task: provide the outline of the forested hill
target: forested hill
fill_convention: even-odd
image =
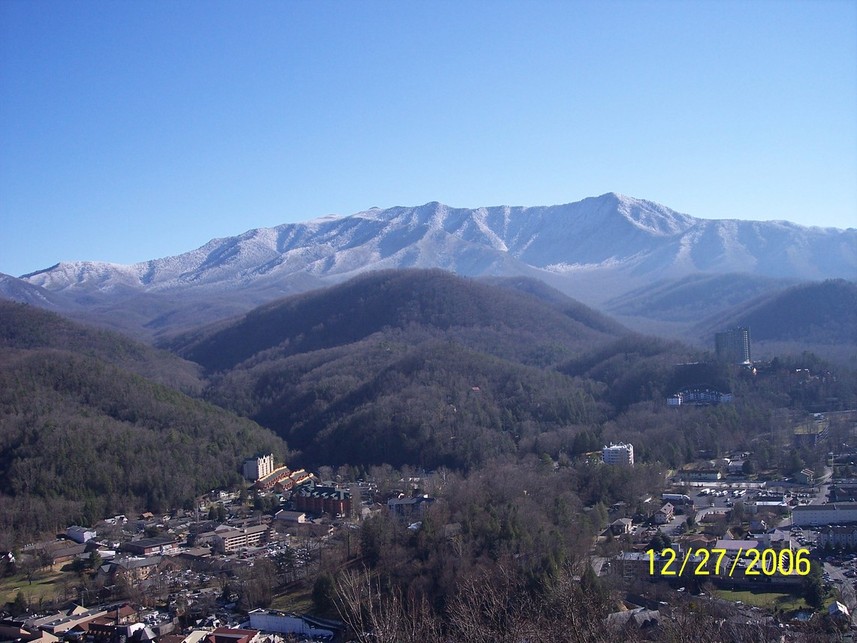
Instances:
[[[630,331],[614,319],[549,286],[541,280],[527,277],[491,277],[480,279],[484,284],[493,285],[531,295],[557,309],[571,319],[575,320],[595,330],[614,335],[627,335]]]
[[[721,315],[706,322],[706,329],[710,334],[723,328],[738,326],[750,327],[753,341],[763,341],[798,342],[804,346],[816,344],[836,346],[853,351],[857,348],[857,283],[841,279],[797,285],[765,297],[758,298],[755,302],[725,316]]]
[[[603,383],[562,374],[556,367],[590,350],[615,343],[627,330],[557,292],[520,282],[492,285],[437,271],[393,271],[370,274],[331,288],[295,297],[258,309],[227,326],[205,331],[176,343],[183,355],[201,362],[213,375],[208,399],[277,431],[291,446],[303,452],[302,465],[387,463],[470,468],[500,454],[537,451],[552,441],[570,451],[580,427],[592,427],[605,418]]]
[[[219,324],[196,333],[186,334],[171,343],[170,347],[179,354],[202,365],[210,372],[227,370],[249,359],[270,359],[347,345],[380,332],[420,330],[438,336],[450,334],[463,344],[503,357],[513,356],[525,362],[554,360],[543,353],[554,351],[560,355],[628,332],[617,323],[561,294],[544,287],[525,292],[518,286],[499,287],[438,270],[400,270],[372,272],[339,285],[288,298],[256,309],[236,321]]]
[[[4,302],[0,316],[0,536],[0,550],[10,546],[15,537],[60,529],[74,522],[89,524],[112,513],[192,507],[195,496],[212,489],[237,483],[242,459],[258,452],[273,452],[283,459],[288,452],[282,440],[254,423],[131,372],[125,365],[132,364],[164,374],[188,367],[177,359],[107,332],[91,330],[36,309]]]
[[[155,381],[186,392],[198,393],[203,387],[198,365],[179,358],[169,352],[155,349],[145,344],[134,341],[118,333],[93,328],[36,307],[0,298],[0,348],[33,350],[50,348],[70,351],[83,355],[94,357]]]

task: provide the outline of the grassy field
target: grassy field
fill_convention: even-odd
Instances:
[[[712,594],[721,599],[733,602],[741,602],[749,606],[753,606],[772,611],[777,609],[787,612],[798,610],[811,609],[807,604],[803,598],[788,593],[772,592],[764,593],[748,591],[739,591],[717,590]]]
[[[49,601],[53,600],[57,592],[59,584],[65,573],[51,570],[42,570],[34,574],[31,584],[23,573],[0,579],[0,603],[4,604],[14,601],[19,591],[22,592],[30,605],[36,605],[41,601]]]
[[[308,583],[297,583],[292,585],[289,591],[274,598],[272,602],[271,608],[274,609],[298,614],[309,613],[313,612],[312,591],[312,586]]]

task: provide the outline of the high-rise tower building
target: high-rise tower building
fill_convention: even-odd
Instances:
[[[752,364],[750,346],[750,333],[749,328],[743,327],[732,329],[715,334],[715,346],[718,359],[732,363],[745,364]]]
[[[274,458],[273,454],[255,456],[249,459],[244,462],[242,473],[246,479],[254,482],[270,474],[274,471]]]

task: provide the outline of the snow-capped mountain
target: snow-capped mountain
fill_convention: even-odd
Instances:
[[[186,254],[129,265],[88,262],[62,263],[20,279],[53,293],[62,293],[79,302],[82,297],[103,299],[136,293],[161,294],[175,300],[200,302],[225,291],[248,304],[257,304],[279,295],[345,279],[363,271],[387,268],[443,268],[468,276],[523,274],[538,277],[585,302],[596,305],[652,281],[698,274],[746,273],[759,276],[813,280],[835,277],[857,278],[857,230],[809,228],[790,223],[698,219],[649,201],[609,193],[571,204],[541,207],[492,207],[473,209],[454,208],[434,202],[417,207],[375,208],[345,217],[326,217],[306,222],[252,230],[238,236],[214,240]]]

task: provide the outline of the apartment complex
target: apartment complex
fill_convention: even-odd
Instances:
[[[634,456],[633,445],[624,443],[614,444],[612,443],[608,446],[604,446],[602,452],[602,456],[604,464],[630,466],[634,466]]]

